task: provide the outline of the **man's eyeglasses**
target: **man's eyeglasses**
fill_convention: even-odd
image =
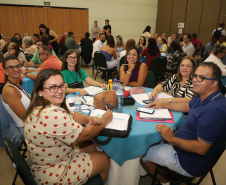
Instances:
[[[43,89],[47,89],[52,93],[56,93],[57,92],[59,88],[63,91],[65,91],[66,88],[65,87],[63,82],[62,84],[58,86],[56,85],[55,85],[48,87],[43,87]]]
[[[68,56],[69,59],[73,59],[76,60],[77,58],[78,57],[74,57]]]
[[[192,79],[195,78],[196,78],[198,82],[203,82],[204,79],[209,80],[217,80],[215,79],[207,78],[200,75],[196,75],[194,72],[192,75]]]
[[[20,63],[19,65],[13,66],[7,66],[6,68],[10,70],[11,71],[16,70],[14,69],[21,70],[22,69],[22,65]]]

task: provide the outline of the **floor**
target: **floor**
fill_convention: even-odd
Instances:
[[[9,158],[6,154],[6,153],[2,147],[0,147],[0,155],[1,159],[0,172],[0,185],[11,185],[16,172]],[[220,159],[213,169],[213,170],[217,184],[218,185],[225,185],[226,183],[226,152],[224,152]],[[151,179],[148,175],[144,177],[141,177],[139,185],[150,185],[151,183]],[[212,183],[210,175],[208,174],[201,184],[202,185],[212,185]],[[86,72],[88,76],[92,78],[92,72],[91,67],[85,67],[84,69]],[[105,81],[100,78],[102,74],[98,74],[97,79],[98,82],[104,83]],[[16,183],[16,185],[23,185],[23,184],[22,180],[18,177]],[[88,85],[84,83],[84,87]]]

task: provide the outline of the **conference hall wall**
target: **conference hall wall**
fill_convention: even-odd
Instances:
[[[169,36],[170,34],[175,32],[178,33],[178,23],[185,23],[184,29],[182,29],[183,33],[197,33],[201,41],[204,45],[209,42],[210,42],[213,30],[218,26],[219,22],[224,21],[226,24],[226,0],[169,0],[158,0],[158,8],[156,26],[156,30],[160,35],[164,32]],[[179,34],[179,38],[182,37],[182,34]]]
[[[91,32],[94,25],[94,20],[98,20],[98,24],[102,31],[102,29],[105,24],[104,20],[109,18],[113,36],[122,35],[125,43],[130,38],[134,38],[138,42],[140,36],[147,25],[152,26],[153,33],[155,30],[158,0],[139,0],[141,1],[133,0],[117,0],[113,1],[107,0],[63,0],[65,1],[57,0],[49,0],[51,7],[43,7],[43,0],[7,0],[1,0],[0,11],[0,17],[1,23],[0,32],[5,37],[11,38],[15,32],[17,32],[24,36],[24,34],[32,35],[34,33],[39,33],[38,25],[42,23],[51,29],[52,29],[61,37],[64,32],[69,30],[74,32],[76,36],[76,39],[80,39],[84,37],[84,33],[87,31]]]

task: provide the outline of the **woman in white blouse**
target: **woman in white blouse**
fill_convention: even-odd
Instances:
[[[209,56],[204,62],[212,62],[216,64],[220,68],[222,72],[222,76],[226,76],[226,65],[224,65],[221,59],[223,58],[226,52],[225,46],[223,45],[221,45],[217,43],[217,44],[214,45],[214,49],[212,53]]]

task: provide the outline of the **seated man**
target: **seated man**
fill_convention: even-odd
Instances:
[[[57,57],[52,54],[52,48],[48,46],[42,46],[39,51],[39,56],[41,61],[43,61],[43,63],[40,68],[38,72],[38,73],[34,74],[27,72],[26,69],[23,69],[22,74],[25,76],[34,80],[36,80],[36,79],[38,75],[38,74],[41,70],[51,68],[61,70],[62,64],[61,60]]]
[[[65,46],[69,49],[74,49],[75,46],[79,46],[80,44],[78,41],[77,44],[74,38],[74,33],[72,32],[68,32],[68,36],[65,40]]]
[[[195,49],[192,43],[191,42],[191,35],[189,34],[184,34],[183,39],[184,44],[182,48],[184,52],[184,54],[185,52],[187,56],[193,56],[193,55],[195,51]]]
[[[211,42],[207,43],[205,46],[203,54],[203,60],[207,59],[213,50],[214,50],[214,46],[217,42],[218,41],[217,37],[213,36],[211,40]]]
[[[193,32],[191,41],[192,43],[195,48],[196,52],[199,52],[201,48],[200,47],[200,43],[201,45],[199,38],[198,38],[196,33],[194,33]]]
[[[157,124],[156,129],[168,143],[151,146],[141,161],[141,163],[149,173],[153,174],[157,164],[164,166],[176,172],[189,177],[193,176],[197,177],[200,176],[203,169],[210,159],[216,150],[224,141],[226,137],[225,133],[226,127],[226,99],[219,89],[219,85],[221,84],[221,70],[217,65],[211,62],[207,62],[200,64],[193,76],[192,80],[193,84],[193,89],[198,95],[188,103],[155,103],[151,103],[146,107],[161,108],[166,108],[177,111],[189,112],[185,122],[174,135],[172,126],[170,130],[165,124]],[[164,184],[169,184],[166,179],[160,176],[156,177]]]
[[[24,67],[30,67],[39,68],[37,69],[32,69],[34,70],[28,69],[27,72],[39,71],[39,69],[41,66],[43,62],[42,60],[41,62],[39,55],[39,51],[42,46],[48,46],[48,42],[44,39],[38,39],[36,43],[37,49],[33,56],[33,58],[29,61],[31,62],[25,62]],[[52,49],[52,53],[55,57],[56,55],[55,53]]]

